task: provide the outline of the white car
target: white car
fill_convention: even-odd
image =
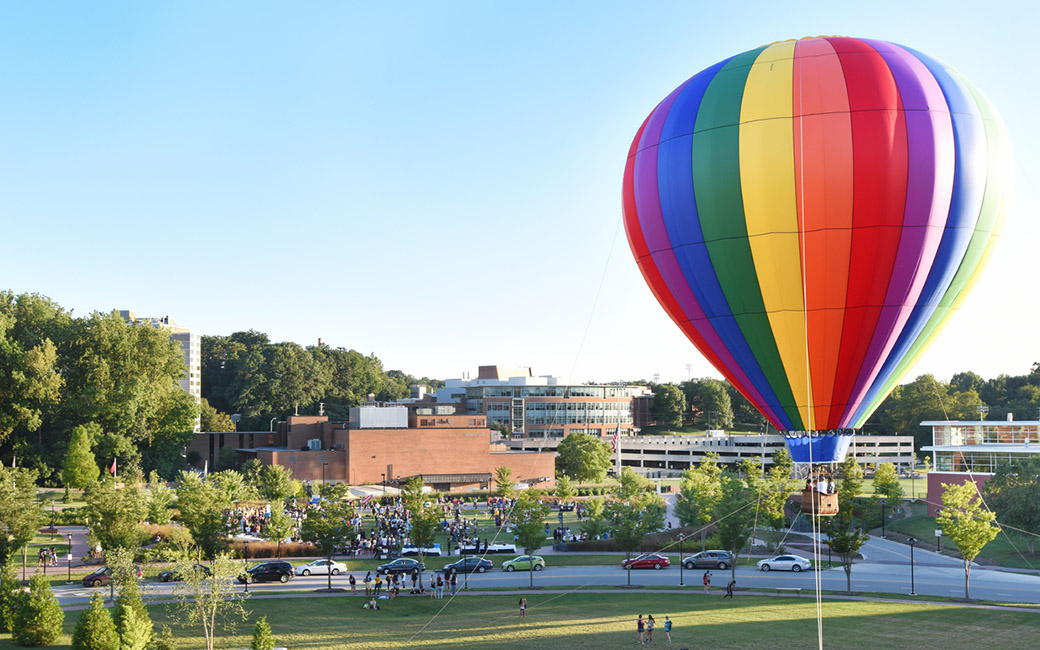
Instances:
[[[812,565],[811,561],[803,557],[795,555],[783,555],[759,561],[757,564],[759,571],[782,570],[787,570],[797,572],[810,569]]]
[[[333,576],[347,571],[347,566],[339,562],[322,559],[313,561],[307,564],[296,567],[294,572],[298,576],[319,575],[326,575],[331,572]]]

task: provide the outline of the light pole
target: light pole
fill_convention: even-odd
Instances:
[[[249,592],[249,584],[250,576],[248,573],[248,550],[249,540],[244,540],[244,566],[246,570],[244,574],[245,593],[248,594]]]
[[[677,537],[679,541],[680,549],[680,581],[679,586],[684,586],[683,573],[683,540],[685,539],[685,535],[683,533],[679,533]]]
[[[910,537],[908,541],[910,548],[911,574],[911,590],[909,595],[916,595],[915,591],[914,572],[914,546],[917,541],[914,537]]]
[[[323,462],[322,465],[322,477],[321,490],[324,495],[325,489],[325,469],[328,464]]]
[[[385,496],[386,479],[386,475],[385,473],[381,473],[381,481],[382,491]]]
[[[881,504],[882,516],[882,523],[881,521],[882,529],[882,538],[886,538],[885,531],[885,508],[886,502],[882,500]]]
[[[72,546],[72,535],[70,532],[67,536],[69,546],[68,547],[67,559],[68,567],[68,575],[67,584],[72,584],[71,575]]]

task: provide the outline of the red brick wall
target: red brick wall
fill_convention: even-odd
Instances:
[[[346,450],[307,451],[297,450],[285,450],[273,451],[261,450],[257,452],[257,459],[265,465],[278,464],[286,467],[292,470],[293,478],[304,481],[322,481],[322,465],[326,464],[324,468],[324,477],[326,481],[346,481]]]
[[[943,484],[953,484],[960,485],[974,480],[977,484],[980,492],[992,475],[988,474],[948,473],[933,471],[927,474],[927,481],[928,490],[927,495],[929,516],[936,516],[942,504]]]

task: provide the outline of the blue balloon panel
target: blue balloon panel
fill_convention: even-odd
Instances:
[[[853,433],[817,432],[798,435],[785,435],[785,443],[794,463],[810,463],[814,464],[827,463],[839,463],[843,461],[854,438]]]

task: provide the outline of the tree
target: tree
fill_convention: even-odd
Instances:
[[[607,469],[611,466],[611,459],[612,453],[608,443],[583,433],[574,433],[569,435],[560,442],[557,449],[556,470],[568,476],[578,482],[601,481],[606,474]]]
[[[565,501],[574,496],[575,492],[573,483],[568,476],[564,474],[561,474],[556,477],[556,487],[554,491],[555,496],[562,501]]]
[[[274,502],[284,502],[298,494],[301,488],[301,483],[292,478],[292,471],[288,468],[278,465],[267,465],[259,473],[259,479],[256,487],[261,498]]]
[[[734,415],[731,398],[726,389],[726,382],[716,379],[706,377],[683,382],[680,386],[690,410],[696,414],[695,419],[707,428],[731,429],[734,423]]]
[[[106,553],[106,562],[112,570],[112,579],[119,594],[113,614],[113,620],[119,636],[121,650],[145,650],[151,642],[153,634],[152,622],[141,598],[134,561],[135,549],[115,548]]]
[[[592,497],[587,504],[587,510],[588,514],[587,518],[582,525],[582,532],[592,539],[596,539],[600,537],[605,533],[609,531],[610,526],[605,517],[604,513],[605,503],[603,497]]]
[[[294,519],[284,511],[284,504],[276,502],[272,504],[270,517],[261,532],[261,536],[268,541],[273,541],[277,543],[276,552],[276,557],[280,557],[280,548],[283,542],[291,537],[296,525]]]
[[[229,414],[219,411],[211,405],[207,399],[203,396],[200,403],[200,426],[202,431],[207,432],[234,432],[236,427]]]
[[[1034,553],[1036,534],[1040,532],[1040,459],[1033,457],[1014,463],[1002,463],[998,466],[994,475],[985,485],[984,490],[986,501],[991,509],[996,513],[1000,522],[1009,530],[1017,529],[1024,532],[1013,532],[1028,545],[1029,553]]]
[[[14,567],[9,564],[0,567],[0,632],[10,632],[13,628],[17,606],[22,593],[21,583],[16,579]]]
[[[703,552],[704,548],[707,526],[712,520],[722,494],[720,478],[722,471],[718,464],[718,454],[709,451],[699,466],[689,468],[682,473],[679,491],[673,511],[683,527],[701,526],[700,530]]]
[[[12,637],[16,644],[23,646],[35,646],[50,645],[55,642],[60,635],[64,618],[64,614],[45,576],[37,574],[30,578],[29,591],[20,598],[16,611]]]
[[[496,488],[500,496],[504,498],[512,498],[516,493],[516,488],[512,480],[512,470],[507,466],[500,466],[495,469],[495,482]]]
[[[894,465],[890,463],[881,463],[876,466],[873,482],[874,494],[880,497],[885,498],[889,506],[895,508],[902,502],[903,491]]]
[[[0,567],[7,566],[15,552],[25,547],[33,538],[44,522],[43,505],[35,499],[37,475],[35,471],[22,468],[7,468],[0,466]]]
[[[63,463],[61,479],[65,486],[67,496],[70,488],[83,489],[97,480],[100,470],[91,448],[94,439],[100,436],[102,430],[95,423],[77,426],[73,430]]]
[[[175,494],[154,470],[149,477],[150,495],[148,501],[148,521],[158,526],[169,524],[172,515],[170,508]]]
[[[626,560],[631,558],[631,554],[640,549],[647,534],[657,532],[664,527],[664,504],[661,498],[649,490],[650,485],[649,481],[638,475],[629,467],[624,467],[619,478],[619,483],[613,494],[613,499],[604,507],[604,516],[609,526],[610,533],[619,549],[626,553]],[[629,586],[631,583],[631,569],[629,565],[627,576]]]
[[[739,465],[744,474],[746,482],[757,502],[757,512],[753,519],[752,540],[755,540],[757,522],[761,520],[774,529],[782,525],[784,518],[784,508],[789,497],[798,486],[797,481],[793,480],[793,461],[786,449],[781,449],[774,456],[774,463],[766,473],[759,461],[749,458],[743,459]]]
[[[226,546],[228,527],[225,515],[232,505],[232,501],[226,492],[220,490],[215,483],[206,480],[194,473],[182,471],[179,476],[180,484],[176,491],[181,523],[187,528],[203,554],[207,557],[213,557]]]
[[[355,510],[341,495],[330,490],[331,494],[322,500],[321,506],[317,508],[310,508],[307,512],[301,527],[301,538],[314,544],[330,562],[337,547],[343,544],[346,538],[353,530],[349,521],[355,516]],[[328,575],[328,588],[331,592],[331,570]]]
[[[177,644],[175,639],[169,626],[163,625],[161,632],[154,640],[153,645],[151,650],[177,650]]]
[[[517,543],[528,556],[534,555],[544,544],[546,539],[545,535],[544,520],[549,514],[548,506],[539,502],[535,495],[527,491],[521,494],[511,510],[510,517],[516,535]],[[533,587],[534,564],[532,560],[529,580],[529,584]]]
[[[679,387],[673,384],[660,384],[654,390],[654,400],[651,412],[655,420],[659,424],[676,427],[682,426],[682,416],[686,408],[685,397]]]
[[[240,573],[241,563],[226,553],[218,553],[210,564],[211,575],[207,576],[201,571],[184,571],[183,576],[184,580],[175,587],[174,594],[178,600],[177,610],[188,625],[199,625],[203,632],[206,650],[213,650],[215,636],[221,629],[233,631],[237,623],[245,620],[247,615],[243,606],[244,594],[236,589],[234,585],[236,576]],[[179,562],[190,567],[193,558],[185,556]]]
[[[735,565],[737,556],[748,540],[753,524],[754,508],[750,507],[756,502],[756,496],[740,477],[724,470],[721,476],[721,494],[716,509],[716,530],[722,547],[731,552],[735,564],[731,567],[732,579],[735,580]]]
[[[90,525],[90,536],[107,551],[117,548],[129,548],[136,549],[146,536],[141,524],[147,513],[147,505],[143,496],[136,487],[129,485],[118,489],[112,476],[108,476],[89,486],[85,493],[87,508],[86,517]]]
[[[943,508],[939,511],[936,522],[947,536],[949,536],[963,557],[965,572],[965,599],[969,599],[969,579],[972,562],[986,544],[995,538],[1000,529],[996,522],[996,515],[985,508],[983,503],[977,498],[977,488],[975,482],[969,482],[959,485],[943,483]]]
[[[250,650],[274,650],[274,638],[270,626],[266,619],[265,615],[256,622],[250,648]]]
[[[426,496],[423,491],[424,485],[420,477],[412,477],[407,481],[402,496],[406,507],[410,514],[410,523],[411,527],[408,534],[411,541],[417,548],[419,562],[423,563],[425,555],[424,549],[432,545],[440,528],[440,509],[435,507]]]
[[[855,500],[860,492],[862,484],[862,470],[854,457],[848,455],[840,468],[841,480],[838,487],[838,498],[839,510],[838,514],[827,518],[822,526],[828,537],[827,543],[832,552],[837,555],[842,564],[847,580],[847,591],[851,591],[851,573],[854,557],[869,537],[860,526],[855,526]]]
[[[95,592],[91,597],[88,609],[83,611],[74,629],[71,646],[72,650],[119,650],[119,637],[111,615],[104,605],[104,600],[100,593]]]

